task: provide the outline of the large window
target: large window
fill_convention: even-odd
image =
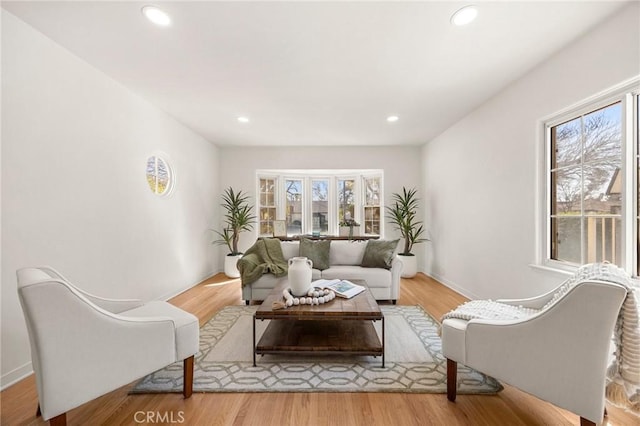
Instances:
[[[568,267],[594,262],[608,261],[622,267],[635,274],[639,271],[640,211],[638,204],[638,170],[640,166],[638,156],[638,95],[628,89],[549,119],[545,124],[546,134],[546,219],[545,224],[546,260],[551,266]]]
[[[352,219],[360,225],[361,232],[365,235],[382,236],[383,221],[381,215],[383,208],[382,197],[383,175],[381,170],[343,170],[339,171],[329,170],[292,171],[286,170],[259,170],[257,178],[259,193],[258,205],[260,221],[260,236],[268,236],[273,234],[272,220],[285,220],[287,227],[287,236],[310,234],[338,235],[338,226],[347,219]]]
[[[551,127],[551,207],[551,258],[578,264],[600,261],[608,261],[619,264],[622,260],[620,239],[621,219],[621,207],[622,127],[621,101],[573,119],[567,122]]]

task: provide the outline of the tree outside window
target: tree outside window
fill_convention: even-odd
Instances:
[[[354,193],[355,179],[338,179],[338,222],[343,222],[346,218],[355,219],[355,198]]]
[[[302,234],[303,214],[303,201],[302,180],[295,180],[287,179],[285,182],[286,208],[285,213],[285,217],[287,228],[287,236]]]

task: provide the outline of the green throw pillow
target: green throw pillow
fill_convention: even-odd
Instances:
[[[313,263],[313,268],[321,270],[328,269],[330,266],[330,246],[331,240],[323,240],[315,241],[305,238],[301,238],[299,248],[299,256],[309,258]]]
[[[390,269],[393,261],[394,253],[400,239],[394,240],[368,240],[361,264],[362,267],[381,268]]]

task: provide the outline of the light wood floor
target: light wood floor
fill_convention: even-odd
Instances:
[[[67,414],[68,425],[125,425],[148,424],[223,425],[359,425],[374,426],[403,425],[576,425],[580,422],[577,416],[508,386],[496,396],[459,395],[455,403],[448,402],[444,394],[356,393],[242,393],[210,394],[194,393],[190,399],[185,400],[179,394],[129,395],[130,384],[73,410]],[[171,300],[173,304],[195,314],[202,325],[224,306],[242,303],[239,280],[228,280],[224,275],[219,274]],[[402,279],[399,304],[420,304],[437,318],[467,299],[426,276],[419,274],[415,279]],[[35,416],[37,397],[34,377],[30,376],[0,394],[1,412],[0,425],[40,425],[45,423]],[[638,424],[638,419],[622,410],[608,406],[609,415],[603,424],[614,426]],[[161,424],[156,413],[168,420]],[[154,421],[145,422],[148,411]]]

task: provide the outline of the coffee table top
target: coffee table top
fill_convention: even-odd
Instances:
[[[274,301],[282,302],[284,300],[282,294],[284,289],[288,288],[288,281],[284,279],[281,284],[277,285],[258,308],[255,315],[255,319],[369,319],[382,319],[382,314],[379,306],[367,286],[366,281],[362,280],[348,280],[356,284],[366,287],[366,290],[351,298],[347,299],[338,296],[330,302],[318,305],[301,305],[293,306],[281,309],[273,310],[272,305]]]

